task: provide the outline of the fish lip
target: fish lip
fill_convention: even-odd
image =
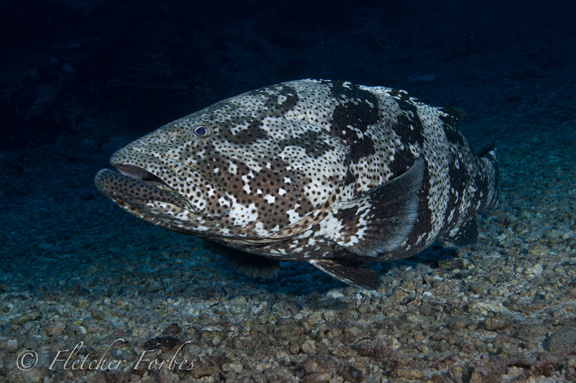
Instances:
[[[113,163],[113,165],[120,174],[140,181],[167,192],[177,199],[179,203],[177,204],[173,202],[174,205],[187,210],[194,211],[192,207],[184,197],[180,195],[180,193],[172,187],[161,178],[144,168],[135,165],[119,163]]]
[[[177,208],[185,210],[192,210],[188,202],[162,180],[144,169],[129,165],[127,166],[120,166],[116,171],[109,169],[102,169],[95,175],[95,183],[98,190],[124,208],[130,207],[140,209],[150,203],[161,202],[170,204]],[[118,183],[122,183],[128,188],[119,191]]]
[[[163,180],[147,170],[143,168],[133,165],[126,164],[122,164],[118,163],[113,165],[121,174],[143,181],[147,181],[160,183],[164,185],[168,186]]]

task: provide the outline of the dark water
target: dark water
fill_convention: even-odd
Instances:
[[[81,141],[92,140],[99,151],[111,136],[136,137],[176,118],[243,91],[288,80],[303,78],[321,78],[345,80],[367,85],[379,85],[404,89],[426,102],[440,106],[457,106],[466,110],[472,122],[465,129],[479,128],[481,136],[515,128],[508,122],[489,120],[496,115],[510,120],[535,119],[559,124],[575,117],[564,92],[574,87],[573,69],[576,65],[575,3],[567,1],[371,1],[361,2],[335,1],[270,3],[265,1],[222,2],[176,1],[32,1],[3,3],[0,18],[2,53],[0,61],[1,151],[12,151],[53,142],[66,135]],[[562,102],[568,110],[550,110]]]

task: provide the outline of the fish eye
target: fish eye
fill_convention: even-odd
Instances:
[[[200,125],[194,128],[194,134],[198,137],[200,137],[204,138],[209,136],[210,134],[210,130],[208,127]]]

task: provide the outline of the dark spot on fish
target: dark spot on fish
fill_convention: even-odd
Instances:
[[[264,99],[265,112],[267,116],[276,117],[281,117],[287,112],[293,109],[299,100],[298,94],[296,90],[289,86],[283,85],[275,88],[271,91],[264,89],[253,91],[252,94],[263,97]]]
[[[397,124],[392,128],[401,139],[404,145],[418,145],[422,147],[424,142],[423,131],[423,126],[417,108],[413,103],[402,100],[397,100],[398,106],[405,112],[397,115]]]
[[[292,87],[286,86],[282,86],[279,91],[279,96],[283,96],[286,98],[277,97],[276,99],[278,106],[278,108],[283,114],[293,109],[298,102],[299,98],[297,93]]]
[[[345,106],[339,106],[335,109],[330,130],[333,135],[337,137],[350,148],[349,159],[354,162],[358,161],[361,158],[374,154],[375,150],[374,143],[370,137],[362,133],[358,134],[358,131],[362,132],[362,130],[353,125],[355,119],[351,117],[347,113]],[[359,120],[356,119],[357,123]]]
[[[377,97],[369,91],[360,89],[356,86],[343,86],[335,84],[331,89],[331,95],[339,102],[335,108],[332,118],[332,123],[335,129],[341,130],[349,126],[356,128],[363,132],[367,130],[368,126],[376,124],[380,121],[379,112],[379,103]]]
[[[262,128],[263,124],[262,120],[256,119],[250,121],[249,126],[245,127],[238,128],[233,132],[231,128],[234,126],[228,126],[227,128],[221,129],[222,138],[232,143],[238,144],[242,144],[246,145],[268,137],[266,130]],[[244,124],[238,124],[238,125],[242,126]]]
[[[380,122],[379,109],[379,103],[377,97],[370,92],[350,84],[345,84],[338,82],[332,82],[330,88],[331,94],[338,102],[332,114],[330,132],[350,147],[350,161],[357,161],[358,159],[375,153],[375,149],[374,144],[371,138],[365,134],[369,126],[374,125]]]
[[[447,123],[443,124],[443,129],[447,139],[450,143],[454,143],[460,147],[465,147],[466,143],[465,139],[461,133],[452,125]]]
[[[301,135],[297,137],[291,137],[279,142],[278,144],[282,150],[287,146],[294,146],[301,147],[305,149],[307,155],[315,159],[322,156],[328,151],[333,149],[333,147],[327,143],[325,141],[324,133],[313,131],[307,131]]]
[[[340,210],[339,209],[338,216],[342,221],[347,223],[347,226],[352,227],[358,227],[358,222],[360,218],[357,213],[358,213],[358,209],[360,208],[360,205],[355,205],[348,208],[345,208]]]

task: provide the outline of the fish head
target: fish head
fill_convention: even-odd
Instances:
[[[99,190],[124,209],[143,219],[171,230],[213,239],[254,241],[271,236],[296,224],[320,208],[333,202],[347,175],[349,150],[338,138],[333,136],[321,126],[316,126],[307,119],[294,118],[298,105],[298,94],[284,85],[253,91],[221,102],[168,124],[122,148],[113,155],[110,161],[117,171],[103,169],[96,175],[95,183]]]

